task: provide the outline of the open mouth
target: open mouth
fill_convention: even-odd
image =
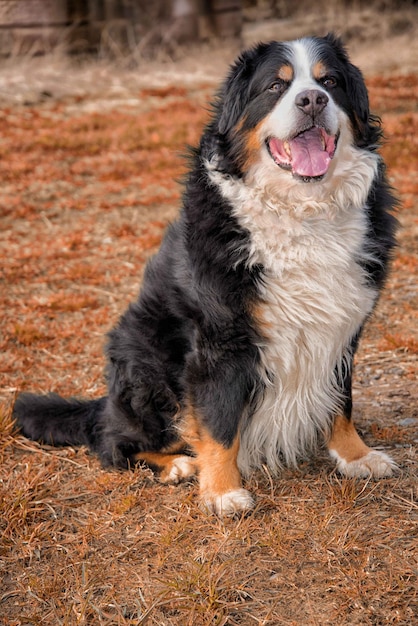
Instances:
[[[285,140],[281,140],[275,137],[269,138],[266,143],[270,154],[276,164],[284,169],[291,171],[293,175],[301,179],[305,182],[313,181],[322,179],[327,172],[332,159],[335,153],[338,140],[338,134],[334,135],[330,135],[322,128],[314,126],[300,133],[291,139]]]

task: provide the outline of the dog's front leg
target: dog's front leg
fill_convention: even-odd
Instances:
[[[206,343],[205,350],[200,351],[189,367],[187,407],[182,435],[184,439],[192,448],[196,455],[196,463],[199,475],[200,494],[203,507],[220,515],[231,515],[250,510],[255,505],[250,493],[242,487],[242,481],[237,461],[240,444],[240,430],[253,385],[248,373],[251,369],[246,361],[251,357],[246,349],[233,353],[233,349],[228,350],[226,345],[218,342],[213,350]]]
[[[352,420],[352,380],[351,376],[352,362],[342,368],[341,385],[343,395],[345,399],[343,410],[335,415],[327,445],[330,455],[336,461],[338,472],[348,477],[368,477],[379,478],[392,476],[398,467],[390,456],[383,451],[371,448],[364,443],[357,431]],[[357,337],[353,342],[353,355],[357,344]]]
[[[249,491],[242,487],[242,480],[237,464],[237,459],[239,448],[239,434],[237,434],[231,445],[224,444],[217,441],[207,428],[202,424],[202,420],[197,417],[195,412],[190,412],[187,417],[184,436],[197,455],[197,466],[199,475],[200,497],[204,508],[220,516],[233,515],[253,509],[254,501]]]

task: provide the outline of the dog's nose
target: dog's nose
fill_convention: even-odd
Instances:
[[[305,90],[299,93],[296,97],[295,102],[296,106],[302,110],[306,114],[314,117],[323,111],[327,104],[329,100],[328,96],[325,92],[315,89],[310,90]]]

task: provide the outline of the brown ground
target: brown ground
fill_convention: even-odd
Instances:
[[[257,495],[257,509],[245,519],[220,521],[199,511],[195,485],[161,486],[146,468],[124,473],[104,471],[84,449],[57,450],[29,442],[13,432],[9,408],[18,389],[96,397],[104,393],[102,348],[105,334],[137,292],[145,261],[158,247],[166,222],[176,217],[181,190],[175,181],[185,169],[180,155],[186,143],[195,143],[207,116],[207,101],[232,54],[230,49],[196,51],[193,59],[147,66],[133,73],[122,65],[94,64],[71,70],[59,59],[6,64],[0,74],[1,278],[1,399],[3,406],[0,445],[1,467],[0,622],[9,625],[55,624],[244,625],[373,625],[418,623],[417,560],[417,446],[418,442],[416,297],[417,293],[418,123],[418,85],[416,37],[408,31],[367,48],[365,42],[353,42],[353,57],[366,71],[373,109],[383,117],[387,139],[383,152],[401,201],[399,246],[385,293],[360,345],[354,387],[356,421],[367,443],[390,450],[401,469],[395,478],[378,482],[339,479],[324,453],[273,481],[266,471],[255,474],[248,487]]]

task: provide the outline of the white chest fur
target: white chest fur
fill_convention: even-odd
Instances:
[[[260,375],[265,385],[265,393],[242,433],[238,463],[242,472],[247,475],[253,467],[266,463],[273,472],[279,469],[282,461],[293,465],[316,444],[318,433],[327,433],[331,416],[341,405],[341,395],[337,384],[336,369],[348,356],[350,343],[374,305],[377,293],[369,286],[359,261],[370,254],[366,249],[367,218],[363,206],[338,207],[332,202],[311,208],[308,203],[286,210],[269,206],[256,194],[250,194],[243,183],[232,183],[230,179],[219,187],[230,200],[239,223],[251,233],[250,263],[262,264],[266,273],[260,289],[261,306],[258,312],[266,342],[260,345]]]
[[[275,471],[280,465],[280,453],[287,463],[295,464],[298,458],[316,443],[317,432],[326,432],[331,414],[338,409],[341,399],[336,380],[336,369],[347,355],[350,342],[373,307],[376,292],[367,286],[363,270],[358,263],[366,229],[366,221],[362,211],[351,214],[337,215],[334,219],[313,217],[300,221],[287,216],[269,220],[276,223],[251,229],[254,248],[253,258],[264,264],[266,276],[261,289],[261,316],[267,342],[260,348],[261,368],[266,387],[263,399],[242,437],[241,468],[245,472],[264,461]]]

